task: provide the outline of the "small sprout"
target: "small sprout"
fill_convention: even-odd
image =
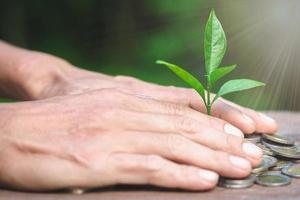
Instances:
[[[157,64],[161,64],[166,66],[184,81],[197,91],[197,92],[202,98],[207,110],[207,114],[211,116],[211,108],[213,103],[220,97],[227,94],[234,92],[240,91],[257,87],[266,85],[263,83],[258,81],[247,79],[240,79],[230,80],[223,84],[216,94],[212,100],[211,97],[211,93],[217,81],[236,68],[236,65],[232,65],[224,67],[219,67],[225,54],[227,45],[226,37],[224,31],[220,22],[216,16],[214,10],[211,11],[205,29],[204,47],[205,53],[205,71],[206,85],[204,86],[199,80],[189,73],[178,66],[164,61],[158,60],[156,62]]]

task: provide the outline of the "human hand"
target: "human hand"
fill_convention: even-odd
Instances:
[[[46,66],[46,68],[57,66],[57,68],[62,69],[55,81],[50,82],[43,87],[35,98],[39,99],[62,95],[80,94],[86,92],[104,88],[115,88],[126,93],[135,95],[141,97],[155,99],[159,101],[168,102],[183,105],[192,108],[197,111],[204,113],[206,113],[206,109],[202,100],[199,96],[193,89],[181,88],[170,86],[162,86],[142,81],[135,78],[124,76],[117,76],[115,77],[106,75],[77,68],[66,62],[60,59],[45,55],[36,57],[34,64],[28,59],[24,61],[30,63],[30,68],[37,68],[34,66]],[[277,129],[277,125],[275,121],[264,114],[255,111],[251,109],[245,108],[221,98],[212,106],[212,115],[228,122],[240,129],[244,133],[249,134],[254,132],[265,133],[274,133]]]
[[[223,120],[205,115],[187,106],[170,102],[144,98],[115,89],[96,89],[92,91],[35,101],[1,105],[0,123],[4,125],[0,141],[0,166],[1,172],[0,183],[13,188],[29,190],[48,190],[77,187],[84,188],[91,188],[117,184],[149,184],[166,187],[194,190],[204,190],[213,188],[216,184],[219,175],[231,177],[243,177],[249,174],[252,166],[257,165],[260,161],[262,154],[261,150],[254,145],[243,140],[242,133],[230,124]]]

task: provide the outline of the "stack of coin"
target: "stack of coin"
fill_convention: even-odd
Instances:
[[[264,173],[256,177],[256,183],[265,186],[282,186],[287,185],[291,183],[291,179],[287,176],[283,175],[279,172],[276,172],[270,171],[265,173]]]
[[[237,189],[251,187],[254,183],[256,179],[255,175],[251,175],[243,179],[233,179],[221,177],[219,181],[219,186],[221,186],[227,188],[232,188]]]
[[[245,140],[253,143],[260,147],[264,153],[262,161],[256,168],[252,169],[252,175],[244,179],[234,179],[223,177],[220,178],[219,185],[226,188],[244,188],[252,186],[254,183],[265,186],[272,186],[274,187],[287,185],[291,183],[291,178],[300,178],[300,164],[296,164],[300,162],[300,147],[295,144],[294,140],[290,139],[290,138],[277,135],[259,134],[258,133],[254,134],[245,136]],[[253,182],[251,184],[252,177],[255,177]]]

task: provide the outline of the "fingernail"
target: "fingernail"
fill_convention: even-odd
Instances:
[[[242,132],[237,128],[230,124],[226,123],[224,126],[224,131],[229,134],[242,138],[244,138],[244,136]]]
[[[245,153],[249,156],[254,158],[257,159],[261,158],[261,157],[263,153],[261,149],[257,146],[254,144],[248,142],[244,142],[246,143],[243,143],[242,148],[244,152]]]
[[[250,168],[250,163],[246,160],[240,157],[234,156],[231,155],[230,157],[229,155],[229,159],[232,164],[236,167],[242,169],[246,169]]]
[[[262,120],[264,120],[271,123],[275,123],[275,120],[268,116],[262,113],[259,113],[260,117],[264,119]]]
[[[202,169],[199,169],[198,172],[198,176],[205,179],[206,180],[210,182],[216,182],[218,178],[218,174],[214,172]]]

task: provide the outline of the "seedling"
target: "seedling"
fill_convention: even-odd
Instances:
[[[216,94],[212,99],[211,95],[212,91],[217,81],[230,72],[236,68],[236,65],[232,65],[224,67],[219,67],[224,56],[226,50],[227,44],[226,37],[224,31],[220,22],[216,16],[213,9],[210,13],[205,29],[204,47],[205,61],[205,73],[206,85],[204,85],[192,75],[180,67],[165,61],[159,60],[156,61],[157,64],[161,64],[166,66],[184,81],[197,91],[197,92],[201,97],[206,107],[207,113],[209,115],[211,115],[211,108],[213,104],[218,98],[222,96],[230,93],[253,88],[266,85],[264,83],[253,80],[247,79],[238,79],[230,80],[224,83],[219,89]]]

